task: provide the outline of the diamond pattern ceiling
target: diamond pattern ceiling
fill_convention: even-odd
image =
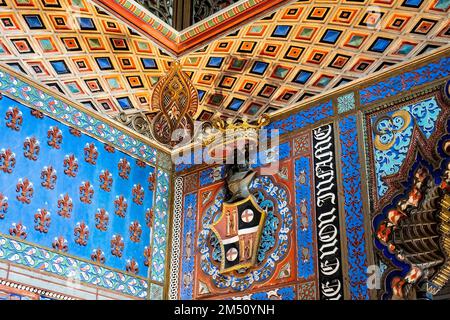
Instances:
[[[130,111],[134,109],[149,109],[150,95],[152,88],[159,78],[169,68],[168,64],[172,59],[158,49],[149,41],[138,35],[122,23],[84,0],[0,0],[0,62],[14,68],[81,103],[97,111],[112,114],[122,111]]]
[[[199,92],[200,106],[195,119],[208,120],[215,115],[234,118],[251,117],[281,109],[400,62],[409,60],[430,50],[450,44],[450,0],[317,0],[293,2],[262,19],[247,24],[227,36],[222,36],[196,52],[181,54],[182,69],[189,75]],[[114,116],[119,112],[133,113],[139,110],[151,110],[150,99],[153,88],[160,77],[168,72],[174,59],[159,49],[152,38],[139,35],[117,18],[94,6],[94,1],[80,0],[0,0],[0,62],[18,70],[81,103],[100,112]]]

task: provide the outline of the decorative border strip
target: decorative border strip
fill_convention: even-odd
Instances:
[[[339,134],[341,145],[341,163],[342,181],[344,194],[345,223],[347,236],[348,264],[349,268],[348,272],[348,276],[350,287],[351,300],[369,300],[369,295],[367,285],[367,280],[366,269],[368,264],[367,260],[364,221],[364,216],[361,190],[362,186],[361,175],[361,164],[359,156],[357,132],[357,119],[356,115],[351,115],[339,121]]]
[[[169,291],[168,296],[169,300],[174,300],[178,299],[179,271],[180,266],[181,240],[180,238],[181,234],[181,227],[183,196],[183,177],[179,177],[175,180],[174,195],[174,206],[172,230],[172,248],[170,270],[170,276]]]
[[[81,282],[119,292],[136,297],[143,298],[147,297],[148,282],[142,279],[108,269],[102,266],[96,265],[60,254],[41,248],[15,240],[0,235],[0,260],[5,260],[12,263],[43,271],[66,278],[71,278],[75,275],[77,276],[76,280]]]
[[[2,286],[9,287],[13,289],[25,291],[52,299],[59,300],[72,300],[74,301],[78,299],[61,294],[33,287],[18,283],[8,280],[0,280],[0,285]]]

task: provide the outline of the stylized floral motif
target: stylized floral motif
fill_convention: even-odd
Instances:
[[[48,139],[48,142],[47,142],[49,146],[55,149],[59,149],[61,148],[62,138],[63,140],[62,132],[59,128],[55,126],[54,128],[52,125],[48,131],[47,135]]]
[[[7,214],[8,208],[8,198],[1,193],[0,194],[0,219],[4,219],[6,212]]]
[[[96,214],[95,217],[96,224],[96,228],[102,231],[106,231],[109,221],[109,214],[105,209],[101,208],[102,209],[98,209]]]
[[[10,235],[13,236],[20,238],[24,240],[27,238],[27,231],[26,233],[27,228],[21,223],[20,222],[18,223],[13,223],[11,228],[9,230]]]
[[[78,159],[74,156],[76,155],[70,154],[72,155],[66,155],[64,159],[63,166],[64,164],[64,172],[67,176],[72,177],[76,177],[79,167],[78,163]]]
[[[150,191],[154,191],[155,190],[156,176],[154,172],[150,173],[147,180],[148,182],[148,188]]]
[[[38,119],[42,119],[44,118],[44,114],[41,111],[34,109],[31,110],[31,115]]]
[[[115,148],[113,146],[106,144],[105,143],[104,148],[108,153],[115,153]]]
[[[120,160],[118,164],[119,174],[120,177],[127,180],[131,171],[131,167],[129,162],[124,158]]]
[[[61,194],[58,201],[58,215],[65,218],[70,218],[73,208],[73,202],[72,200],[67,193],[64,195]]]
[[[111,243],[111,251],[112,255],[119,257],[119,258],[122,257],[124,246],[124,242],[122,236],[118,235],[114,235],[112,238]]]
[[[22,113],[18,108],[14,108],[10,107],[6,113],[5,121],[7,119],[6,126],[9,128],[15,131],[19,131],[22,124],[23,124],[23,120]]]
[[[132,190],[133,199],[133,203],[134,202],[139,205],[141,205],[143,204],[144,196],[144,188],[139,184],[136,185],[135,184]]]
[[[153,223],[154,215],[154,210],[151,208],[150,208],[146,210],[146,214],[145,216],[146,222],[146,224],[150,229]]]
[[[68,243],[66,239],[62,236],[58,236],[60,237],[54,238],[54,240],[52,243],[52,247],[56,250],[63,252],[67,252],[68,250]]]
[[[147,166],[145,162],[141,160],[136,160],[136,162],[137,166],[142,168],[146,168],[146,166]]]
[[[108,192],[112,191],[111,190],[112,185],[113,181],[112,174],[107,170],[102,170],[102,171],[99,178],[100,182],[100,188],[105,191]]]
[[[13,169],[14,169],[16,162],[16,155],[9,149],[1,149],[0,152],[0,170],[4,172],[5,173],[11,174]]]
[[[150,247],[146,246],[144,249],[144,259],[145,257],[144,264],[147,268],[148,267],[151,265],[151,259],[152,251]]]
[[[90,182],[84,182],[83,180],[82,184],[79,189],[80,193],[80,201],[87,204],[91,204],[94,193],[94,189]]]
[[[77,137],[81,137],[82,134],[80,130],[74,128],[70,128],[69,131],[73,136]]]
[[[138,263],[133,259],[129,260],[127,260],[126,267],[126,271],[135,274],[137,274],[139,271]]]
[[[89,229],[87,225],[83,222],[78,222],[74,230],[75,241],[78,245],[85,246],[87,245],[87,243],[89,236]]]
[[[105,257],[105,256],[102,250],[98,248],[93,250],[91,256],[91,260],[93,260],[95,262],[102,264],[104,264],[106,260]]]
[[[16,198],[22,203],[26,204],[30,204],[34,193],[34,188],[32,183],[26,178],[24,179],[19,179],[19,180],[16,186],[16,192],[19,193]]]
[[[115,209],[115,214],[122,218],[125,217],[126,211],[128,207],[128,206],[126,198],[123,197],[125,196],[119,195],[121,196],[116,196],[116,200],[114,201]]]
[[[42,180],[41,185],[45,188],[51,190],[55,189],[55,185],[57,180],[57,173],[55,169],[51,166],[47,167],[44,167],[42,171],[41,172],[41,178]]]
[[[133,221],[135,222],[132,222],[129,228],[130,234],[130,239],[131,241],[136,243],[139,242],[142,234],[142,228],[138,221]]]
[[[34,220],[36,224],[34,229],[42,233],[47,233],[51,222],[51,214],[45,209],[38,209],[37,213],[34,216]]]
[[[28,159],[34,161],[36,161],[40,152],[40,144],[38,140],[34,137],[28,138],[30,137],[27,137],[24,143],[24,147],[23,148],[24,152],[24,156]]]
[[[88,142],[85,146],[84,150],[85,160],[88,163],[95,165],[99,154],[97,148],[94,143],[89,144]]]

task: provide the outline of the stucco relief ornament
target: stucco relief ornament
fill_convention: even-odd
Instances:
[[[156,112],[152,122],[152,134],[157,141],[165,145],[174,146],[181,142],[184,136],[188,135],[192,137],[194,133],[194,126],[193,117],[197,111],[198,107],[198,94],[190,79],[182,70],[179,62],[175,61],[168,75],[161,78],[155,88],[152,97],[152,105]],[[184,134],[172,138],[173,132],[178,129],[184,130]]]
[[[219,217],[210,227],[219,241],[222,256],[220,270],[222,274],[233,271],[244,272],[256,264],[262,233],[266,218],[266,212],[261,208],[253,195],[249,192],[249,186],[257,173],[250,168],[249,149],[258,146],[258,130],[268,123],[268,118],[264,117],[255,124],[250,124],[245,121],[240,124],[226,124],[222,121],[212,122],[219,131],[226,133],[225,137],[214,140],[208,149],[210,157],[227,159],[232,152],[234,163],[226,165],[226,180],[227,194],[222,205],[222,211]],[[231,129],[235,134],[230,133]],[[244,160],[242,164],[240,160]]]

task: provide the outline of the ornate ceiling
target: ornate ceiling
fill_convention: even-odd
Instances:
[[[217,115],[230,118],[251,117],[281,109],[400,62],[407,61],[430,50],[449,44],[450,34],[449,0],[336,0],[318,1],[244,0],[228,7],[211,18],[181,32],[175,31],[142,7],[128,0],[0,0],[0,63],[16,69],[94,110],[114,116],[123,111],[130,114],[140,111],[152,111],[151,95],[158,80],[168,73],[176,55],[198,92],[199,107],[194,119],[208,120]],[[108,5],[108,13],[93,3]],[[189,51],[199,45],[204,48],[193,52]],[[234,15],[227,14],[228,10],[235,10]],[[265,12],[265,18],[256,18]],[[167,54],[160,47],[172,52]]]

